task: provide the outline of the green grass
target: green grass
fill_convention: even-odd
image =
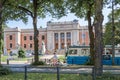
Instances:
[[[59,56],[59,58],[58,59],[63,62],[65,60],[65,56],[63,55],[64,56]]]
[[[27,80],[57,80],[57,75],[56,74],[46,73],[28,73],[27,76]],[[87,75],[75,74],[60,74],[60,80],[92,80],[92,76],[91,75]],[[24,80],[24,73],[12,73],[12,74],[1,76],[0,75],[0,80]],[[116,75],[112,75],[112,76],[108,74],[106,74],[100,77],[96,77],[98,78],[95,80],[120,80],[120,76],[118,75],[114,76]]]
[[[7,58],[9,57],[7,56],[1,56],[1,60],[2,62],[6,62]]]
[[[29,73],[27,77],[28,79],[26,80],[57,80],[57,75],[56,74],[44,73]],[[81,75],[77,74],[60,74],[60,80],[92,80],[91,76],[90,75],[86,76]],[[22,73],[13,73],[13,74],[2,76],[1,75],[0,80],[24,80],[24,74]]]

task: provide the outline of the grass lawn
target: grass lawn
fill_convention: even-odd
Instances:
[[[46,73],[28,73],[27,76],[27,80],[57,80],[57,75],[56,74]],[[92,76],[91,75],[87,75],[75,74],[60,74],[60,80],[92,80]],[[12,74],[1,76],[0,75],[0,80],[24,80],[24,73],[10,73]],[[120,80],[120,76],[118,75],[112,75],[106,74],[100,77],[97,77],[96,80]]]
[[[7,58],[9,57],[7,56],[1,56],[1,60],[2,62],[6,62]]]
[[[27,80],[57,80],[57,75],[56,74],[46,73],[28,73],[27,76]],[[60,74],[60,80],[92,80],[92,76],[91,75],[87,75],[75,74]],[[12,74],[1,76],[0,75],[0,80],[24,80],[24,73],[12,73]],[[99,77],[95,80],[120,80],[120,76],[118,75],[114,76],[116,75],[113,76],[112,74],[112,76],[108,74],[104,75],[101,77]]]
[[[56,74],[44,73],[29,73],[27,76],[28,79],[26,80],[57,80],[57,75]],[[92,80],[91,76],[90,75],[86,76],[84,76],[77,74],[60,74],[60,80]],[[24,74],[22,73],[13,73],[9,75],[0,76],[0,80],[24,80]]]

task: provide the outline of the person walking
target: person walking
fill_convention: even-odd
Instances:
[[[58,58],[55,52],[52,54],[54,54],[52,58],[52,62],[53,66],[56,66],[58,62]]]

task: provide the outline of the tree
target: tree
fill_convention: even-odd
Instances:
[[[0,52],[3,53],[2,46],[3,48],[2,42],[1,42],[3,38],[2,35],[3,37],[3,33],[4,27],[6,27],[4,24],[9,20],[16,20],[16,21],[21,19],[22,20],[24,21],[22,22],[27,22],[27,20],[25,14],[21,11],[18,10],[17,7],[15,7],[17,1],[15,0],[0,0]],[[0,63],[1,65],[1,63],[2,62],[0,60]],[[20,1],[22,0],[18,0]],[[1,57],[0,58],[0,59],[1,60]],[[1,56],[1,54],[0,55]]]
[[[102,75],[102,69],[103,71],[102,67],[103,68],[102,64],[102,60],[103,48],[103,40],[102,36],[103,34],[102,29],[103,31],[102,27],[103,19],[102,11],[103,7],[103,0],[95,0],[95,17],[94,21],[95,33],[95,58],[96,56],[95,61],[95,72],[97,76]]]
[[[119,12],[120,14],[119,10],[116,10],[114,9],[115,5],[120,4],[120,1],[118,0],[112,0],[112,4],[111,9],[112,9],[111,14],[112,15],[108,17],[110,18],[112,25],[112,65],[115,65],[115,19],[118,19],[119,21],[119,16],[118,18]],[[118,15],[115,15],[115,13],[118,14]]]
[[[93,30],[94,32],[92,22],[91,20],[94,14],[94,0],[77,0],[79,1],[75,0],[68,0],[67,2],[68,8],[73,14],[74,12],[76,16],[80,18],[84,18],[83,17],[87,20],[88,20],[88,27],[89,33],[90,45],[89,43],[90,47],[90,60],[89,64],[94,64],[94,53],[95,55],[94,46],[94,34]]]
[[[3,29],[2,22],[3,24],[2,17],[2,8],[6,1],[7,0],[0,0],[0,66],[1,64],[1,54],[3,53],[2,50],[2,41]]]
[[[24,19],[26,19],[23,14],[22,14],[17,12],[19,11],[15,8],[13,8],[15,7],[10,5],[10,4],[15,5],[14,1],[13,3],[14,0],[8,0],[10,1],[6,0],[0,0],[0,65],[1,63],[1,53],[3,53],[3,49],[2,51],[3,47],[2,43],[3,39],[2,41],[3,37],[3,30],[5,26],[3,25],[7,22],[5,21],[12,20],[17,20],[22,19],[25,23],[26,20]],[[20,17],[19,13],[20,14],[22,15]],[[18,18],[18,16],[19,16],[19,17]]]
[[[48,15],[52,15],[52,17],[55,17],[60,18],[60,17],[65,15],[65,10],[63,9],[66,9],[62,6],[64,6],[64,0],[56,0],[58,1],[54,0],[48,0],[50,1],[46,0],[31,0],[33,1],[29,0],[21,0],[20,2],[19,0],[15,6],[16,7],[20,10],[18,11],[21,12],[25,13],[26,19],[28,16],[28,15],[32,18],[33,22],[34,34],[34,54],[35,52],[34,59],[35,63],[38,63],[39,62],[38,47],[38,41],[39,43],[38,38],[38,36],[39,32],[37,28],[37,21],[38,17],[41,18],[47,17],[45,16]]]
[[[105,26],[104,40],[104,44],[107,45],[112,45],[112,23],[110,22],[108,22]],[[116,45],[120,43],[120,31],[119,33],[120,29],[120,25],[119,27],[120,23],[119,22],[115,22],[115,36],[114,40],[115,44]]]
[[[18,58],[25,58],[26,56],[25,57],[25,52],[21,47],[18,52]]]
[[[112,45],[111,42],[112,44],[112,39],[111,41],[112,37],[112,30],[111,32],[112,28],[111,23],[110,22],[106,24],[105,27],[104,40],[104,44],[107,45]]]
[[[114,24],[115,30],[114,28],[115,32],[114,30],[115,34],[115,38],[114,36],[115,41],[114,39],[115,43],[114,41],[115,45],[116,45],[120,43],[120,41],[118,40],[120,40],[119,36],[119,32],[120,26],[119,27],[120,22],[119,24],[120,20],[120,9],[119,4],[120,6],[120,1],[118,0],[113,0],[113,7],[116,6],[117,8],[114,8],[114,12],[113,9],[110,14],[108,16],[109,21],[108,22],[105,27],[106,27],[104,40],[105,44],[108,44],[113,43],[109,41],[112,41],[112,30],[111,32],[112,28],[112,20],[114,17]],[[110,3],[109,2],[109,4],[110,4]],[[111,9],[111,6],[110,7]],[[119,7],[117,7],[117,6],[118,6]],[[110,31],[110,29],[111,29],[111,30]],[[112,45],[113,44],[111,44],[111,45]]]

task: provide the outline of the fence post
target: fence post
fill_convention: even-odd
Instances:
[[[33,64],[34,60],[32,57],[32,62]]]
[[[7,65],[9,65],[9,59],[7,59]]]
[[[25,73],[24,80],[27,80],[27,66],[25,66]]]
[[[60,76],[59,73],[60,75],[59,71],[59,67],[57,65],[57,80],[60,80]]]
[[[95,67],[93,67],[92,70],[92,80],[96,80],[96,78]]]

